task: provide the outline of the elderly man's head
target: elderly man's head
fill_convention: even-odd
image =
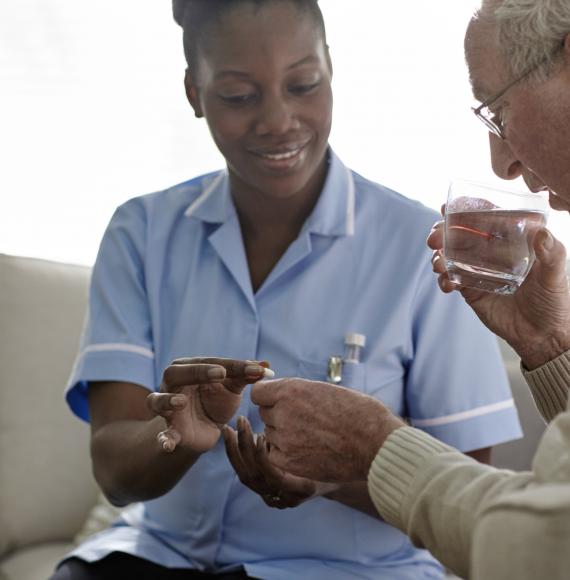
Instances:
[[[474,95],[484,106],[477,111],[489,127],[493,170],[502,178],[513,179],[521,175],[532,190],[547,189],[551,191],[551,205],[556,209],[570,210],[570,0],[483,0],[483,5],[469,25],[465,39],[465,49]]]

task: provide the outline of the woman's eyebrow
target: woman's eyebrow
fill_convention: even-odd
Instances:
[[[214,80],[218,80],[222,79],[226,77],[236,77],[247,78],[250,76],[248,72],[237,70],[232,69],[223,70],[218,72],[214,75]]]
[[[319,59],[314,55],[311,54],[299,60],[287,67],[287,70],[289,70],[297,67],[306,64],[314,62],[318,62]]]

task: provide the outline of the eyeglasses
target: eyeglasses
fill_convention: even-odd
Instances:
[[[472,110],[477,118],[482,121],[489,131],[501,139],[505,140],[505,128],[502,116],[502,112],[498,113],[493,112],[490,107],[498,101],[501,97],[505,95],[508,90],[534,72],[540,65],[531,69],[511,82],[499,92],[485,100],[477,107],[472,107]]]
[[[550,58],[545,59],[509,83],[499,92],[487,99],[477,107],[472,107],[472,110],[478,119],[483,122],[489,131],[504,141],[506,138],[504,121],[502,117],[502,112],[498,113],[493,112],[490,107],[494,104],[511,88],[537,70],[547,62]],[[562,50],[564,46],[564,39],[558,50],[555,50],[554,54]]]

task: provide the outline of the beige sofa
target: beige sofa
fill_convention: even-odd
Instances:
[[[89,268],[0,254],[0,580],[46,580],[60,557],[68,550],[96,501],[98,491],[91,474],[88,452],[88,427],[70,414],[64,402],[62,394],[76,351],[87,295]],[[527,468],[543,427],[519,372],[518,361],[510,349],[503,345],[506,364],[526,435],[524,440],[504,445],[495,450],[495,464],[518,469]]]

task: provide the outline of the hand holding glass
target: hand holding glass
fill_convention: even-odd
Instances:
[[[535,233],[545,226],[548,212],[548,201],[546,195],[502,190],[495,187],[462,180],[454,180],[450,185],[444,220],[444,252],[449,278],[452,282],[463,286],[500,294],[513,294],[525,279],[534,261],[533,242]]]

